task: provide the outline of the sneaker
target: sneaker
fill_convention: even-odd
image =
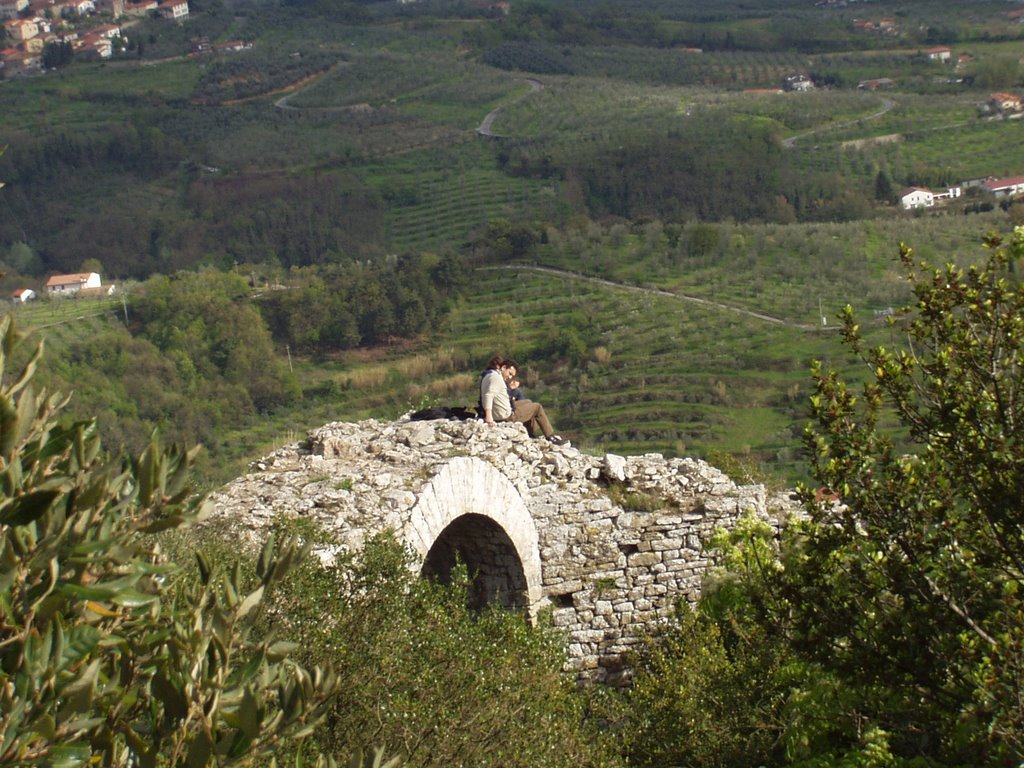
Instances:
[[[546,439],[551,443],[555,445],[569,447],[571,444],[569,440],[565,439],[558,435],[549,435]]]

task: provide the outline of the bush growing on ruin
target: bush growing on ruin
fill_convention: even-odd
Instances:
[[[321,748],[336,754],[349,754],[379,743],[409,766],[463,765],[478,768],[592,767],[620,765],[614,746],[587,715],[587,695],[577,689],[574,673],[566,670],[565,637],[542,616],[538,626],[531,626],[524,616],[495,607],[476,612],[468,605],[471,580],[464,568],[457,568],[448,585],[421,579],[409,569],[408,555],[389,535],[369,541],[359,556],[342,555],[332,568],[311,561],[303,565],[280,593],[279,610],[272,613],[288,626],[280,629],[305,650],[307,664],[331,660],[345,681],[323,727],[315,734]],[[304,535],[328,542],[324,533],[307,530]]]
[[[621,742],[632,766],[693,765],[726,768],[737,765],[775,765],[783,761],[783,711],[789,686],[799,678],[792,655],[781,640],[761,625],[750,585],[762,582],[766,569],[776,568],[778,560],[771,527],[751,516],[742,517],[734,530],[720,533],[708,544],[718,555],[719,565],[710,572],[696,611],[684,602],[678,608],[675,620],[647,638],[636,658],[633,684],[627,695]]]

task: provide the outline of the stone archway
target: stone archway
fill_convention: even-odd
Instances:
[[[500,526],[486,515],[468,514],[455,519],[437,538],[424,561],[421,576],[447,583],[457,560],[464,564],[473,578],[470,600],[471,607],[478,609],[495,602],[507,609],[527,610],[529,601],[524,569],[511,540]]]
[[[481,459],[460,456],[447,463],[421,491],[405,533],[406,541],[416,553],[424,575],[445,579],[458,555],[478,577],[474,583],[474,599],[479,605],[494,598],[503,605],[525,609],[533,619],[541,601],[541,569],[538,536],[534,521],[519,493],[506,476]]]

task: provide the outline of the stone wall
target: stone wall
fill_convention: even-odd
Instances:
[[[797,507],[788,495],[770,496],[761,485],[739,486],[709,464],[691,459],[666,459],[657,453],[631,457],[587,455],[573,448],[530,439],[521,425],[507,424],[489,427],[481,421],[410,421],[406,418],[393,422],[331,423],[311,432],[306,441],[280,449],[254,464],[251,472],[213,495],[215,514],[229,519],[243,537],[261,541],[265,527],[278,515],[307,517],[334,535],[343,547],[357,551],[369,535],[390,528],[408,545],[425,575],[444,579],[457,555],[480,575],[474,585],[476,599],[525,609],[531,616],[548,607],[554,623],[566,632],[571,666],[584,678],[614,682],[622,673],[622,657],[650,627],[669,618],[679,601],[695,602],[709,561],[702,543],[717,529],[730,526],[748,511],[777,526]],[[325,562],[333,560],[333,550],[319,552]]]

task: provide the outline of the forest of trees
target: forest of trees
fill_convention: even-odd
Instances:
[[[225,430],[245,427],[259,416],[302,401],[303,386],[286,362],[286,352],[320,358],[360,346],[385,345],[399,339],[417,338],[436,324],[466,285],[466,274],[459,260],[409,256],[389,262],[333,269],[301,268],[287,273],[284,282],[262,282],[254,290],[251,275],[209,269],[151,278],[132,292],[127,308],[128,332],[114,326],[100,336],[76,338],[62,354],[46,357],[44,380],[55,389],[76,392],[68,411],[82,418],[96,417],[104,443],[140,451],[156,427],[170,441],[202,444],[215,453]]]
[[[8,181],[7,197],[0,211],[0,238],[17,243],[31,242],[39,260],[31,272],[20,272],[23,277],[76,271],[84,259],[97,259],[108,278],[143,278],[207,264],[230,266],[237,261],[275,263],[283,267],[345,262],[382,253],[382,206],[377,196],[353,177],[335,174],[302,178],[261,175],[241,175],[223,179],[205,174],[196,162],[187,159],[184,147],[155,127],[126,126],[94,135],[61,133],[45,139],[16,138],[5,158],[17,158],[3,170]],[[183,190],[181,197],[158,207],[121,193],[93,197],[89,190],[112,184],[131,189],[133,184],[168,178]],[[58,179],[64,193],[58,198],[51,193]],[[65,227],[50,227],[53,220],[65,221]],[[82,198],[89,198],[89,205],[81,208]]]

